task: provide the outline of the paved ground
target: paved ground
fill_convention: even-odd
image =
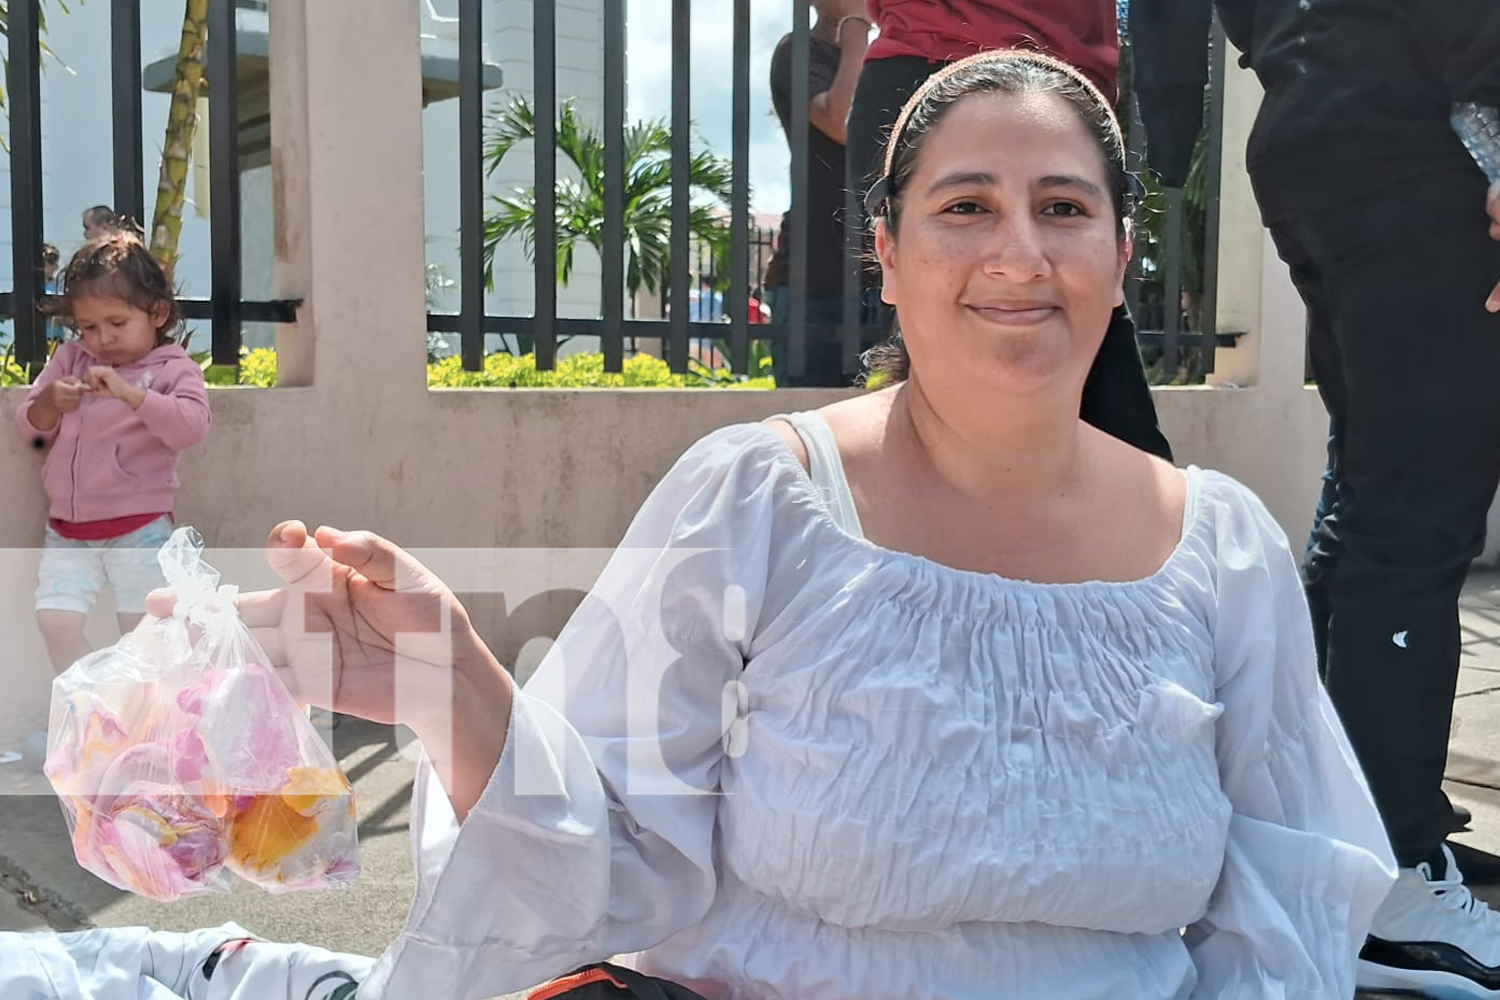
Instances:
[[[306,941],[332,949],[377,954],[400,929],[413,888],[406,818],[414,765],[398,751],[394,730],[346,718],[333,734],[333,746],[358,790],[365,874],[355,886],[343,892],[275,897],[245,886],[225,896],[160,906],[112,889],[78,868],[72,857],[60,812],[39,772],[26,760],[0,765],[0,930],[35,930],[142,925],[175,931],[210,926],[232,920],[269,939]],[[1473,832],[1457,838],[1474,846],[1500,854],[1500,575],[1479,575],[1470,580],[1463,604],[1464,650],[1448,771],[1449,794],[1474,812]],[[1477,893],[1500,907],[1499,886]],[[0,739],[0,754],[20,747],[19,742]]]

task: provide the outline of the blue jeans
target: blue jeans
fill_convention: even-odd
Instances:
[[[773,373],[778,387],[847,387],[853,384],[853,374],[844,374],[841,329],[843,318],[843,296],[809,297],[806,301],[805,369],[802,376],[790,376],[787,371],[787,344],[779,343],[772,345]],[[789,287],[765,288],[764,299],[770,310],[772,323],[783,324],[789,322],[791,299]],[[871,302],[878,294],[878,290],[864,290],[858,316],[861,327],[871,327],[879,321],[878,312]]]
[[[1318,537],[1319,530],[1323,521],[1333,507],[1336,492],[1337,468],[1337,451],[1339,444],[1339,429],[1336,421],[1330,421],[1329,434],[1327,445],[1327,463],[1321,477],[1322,486],[1315,510],[1313,524],[1304,549],[1304,563],[1310,558]]]

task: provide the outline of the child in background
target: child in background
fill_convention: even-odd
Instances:
[[[84,634],[85,621],[106,582],[113,588],[121,631],[133,629],[144,613],[146,593],[165,584],[156,555],[171,533],[180,452],[205,438],[211,420],[202,370],[173,339],[182,325],[169,277],[134,232],[112,231],[88,241],[76,252],[63,275],[62,298],[51,308],[78,336],[60,345],[17,412],[17,425],[24,439],[49,450],[41,475],[51,504],[35,598],[37,621],[55,671],[61,672],[92,649]]]
[[[60,264],[60,254],[58,248],[50,243],[44,243],[42,257],[43,265],[44,289],[49,295],[57,292],[56,283],[57,274]]]

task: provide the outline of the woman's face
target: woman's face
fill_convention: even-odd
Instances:
[[[876,245],[884,274],[884,301],[896,307],[915,378],[925,384],[976,385],[1013,394],[1080,391],[1115,306],[1123,302],[1123,278],[1130,248],[1119,237],[1106,177],[1104,155],[1069,102],[1056,95],[974,94],[955,103],[925,139],[913,172],[902,185],[898,229],[878,227]]]

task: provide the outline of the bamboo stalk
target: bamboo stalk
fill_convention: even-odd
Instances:
[[[197,100],[204,81],[204,55],[207,33],[208,0],[186,0],[185,11],[174,84],[162,150],[160,175],[151,228],[150,249],[171,275],[175,265],[180,237],[193,140],[198,125]]]

